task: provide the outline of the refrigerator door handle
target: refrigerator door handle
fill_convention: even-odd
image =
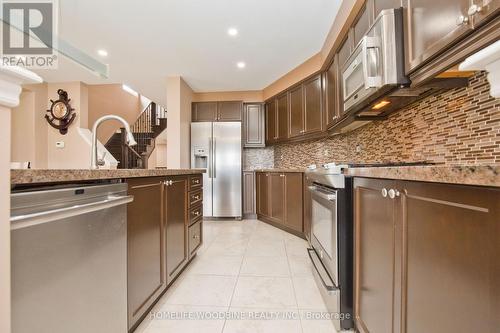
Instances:
[[[212,178],[212,166],[214,155],[212,151],[212,137],[210,137],[208,138],[209,142],[209,158],[207,166],[208,170],[208,178]]]
[[[216,137],[213,137],[213,150],[212,159],[213,163],[212,174],[212,178],[216,178],[216,159],[215,161],[216,154]]]

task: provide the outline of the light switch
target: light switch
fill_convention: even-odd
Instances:
[[[56,144],[56,148],[61,149],[63,149],[65,146],[65,142],[63,141],[57,141]]]

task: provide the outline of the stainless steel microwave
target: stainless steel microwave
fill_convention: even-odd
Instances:
[[[403,8],[383,10],[377,18],[367,33],[360,41],[342,69],[344,111],[347,112],[358,109],[373,101],[382,95],[401,87],[407,86],[411,83],[405,74],[403,16]],[[379,113],[375,107],[374,116]]]

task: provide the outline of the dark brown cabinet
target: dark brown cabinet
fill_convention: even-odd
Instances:
[[[245,148],[265,147],[265,111],[263,103],[249,103],[244,105],[243,118],[243,143]]]
[[[193,102],[192,105],[192,122],[206,122],[215,121],[217,117],[217,102]]]
[[[243,174],[243,214],[245,218],[256,218],[255,187],[256,181],[255,176],[255,172],[251,171],[244,171]]]
[[[358,16],[355,22],[352,26],[352,33],[353,43],[354,47],[359,43],[366,33],[367,33],[371,23],[371,17],[370,12],[368,8],[366,2],[358,15]]]
[[[291,89],[289,93],[290,98],[289,125],[289,137],[292,138],[299,136],[303,134],[304,126],[304,114],[303,91],[303,87],[304,86],[300,85]]]
[[[407,60],[406,69],[409,74],[411,72],[421,64],[457,40],[463,35],[472,29],[470,19],[467,13],[470,6],[470,0],[446,0],[442,1],[424,0],[405,0],[406,11],[405,56]],[[429,24],[429,22],[440,22],[438,29],[435,24]]]
[[[387,333],[395,332],[392,329],[394,315],[393,300],[394,281],[395,243],[394,233],[395,223],[395,201],[384,198],[380,193],[383,188],[389,189],[393,187],[393,181],[375,180],[355,179],[355,243],[356,263],[355,287],[357,291],[355,301],[357,327],[360,332]]]
[[[318,75],[303,83],[304,99],[304,106],[305,104],[304,113],[304,125],[303,134],[309,134],[322,131],[323,127],[322,81],[321,79],[321,75]]]
[[[128,290],[128,318],[129,328],[133,327],[166,288],[165,261],[165,222],[163,216],[163,206],[162,202],[164,195],[163,178],[141,178],[128,180],[129,189],[128,194],[134,196],[134,201],[127,206],[127,252]]]
[[[243,103],[240,101],[225,101],[221,102],[192,102],[192,122],[201,122],[224,121],[242,121]]]
[[[188,210],[188,177],[168,177],[165,189],[166,223],[166,253],[167,283],[170,283],[177,275],[181,271],[189,256],[187,244],[188,238],[187,232],[188,224],[188,218],[187,214]]]
[[[337,90],[337,112],[340,117],[344,116],[344,98],[342,74],[344,69],[345,64],[349,57],[353,48],[352,47],[352,41],[348,34],[348,36],[343,42],[336,55],[337,69],[337,73],[336,77],[338,78],[336,82]]]
[[[330,128],[340,119],[338,101],[339,100],[337,87],[338,73],[338,67],[336,57],[332,63],[324,74],[324,91],[326,128]]]
[[[266,110],[266,144],[269,143],[273,143],[277,140],[278,136],[277,121],[277,104],[275,99],[271,100],[265,104]]]
[[[285,93],[277,98],[276,102],[277,102],[277,139],[279,142],[288,138],[288,95]]]
[[[270,216],[269,204],[270,200],[269,193],[269,180],[268,182],[269,173],[264,173],[256,172],[256,193],[257,213],[258,215],[267,217]]]
[[[500,325],[500,266],[497,259],[500,254],[500,229],[497,224],[500,219],[500,190],[469,186],[438,184],[418,182],[365,179],[356,178],[355,182],[356,272],[356,321],[360,332],[424,332],[435,333],[469,331],[494,332]]]
[[[257,214],[260,219],[301,235],[303,234],[303,173],[256,172],[257,196]]]

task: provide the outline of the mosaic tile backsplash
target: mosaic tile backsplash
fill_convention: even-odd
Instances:
[[[247,148],[243,150],[243,170],[248,171],[252,171],[258,169],[269,169],[274,168],[274,147],[270,146],[271,147],[259,148]]]
[[[430,96],[393,114],[385,121],[373,122],[348,133],[308,142],[280,144],[274,147],[274,167],[279,168],[302,168],[314,163],[337,162],[366,163],[397,162],[411,162],[426,161],[451,165],[500,165],[500,99],[492,98],[489,94],[489,85],[484,72],[480,72],[469,79],[468,87],[447,91],[438,95]]]

